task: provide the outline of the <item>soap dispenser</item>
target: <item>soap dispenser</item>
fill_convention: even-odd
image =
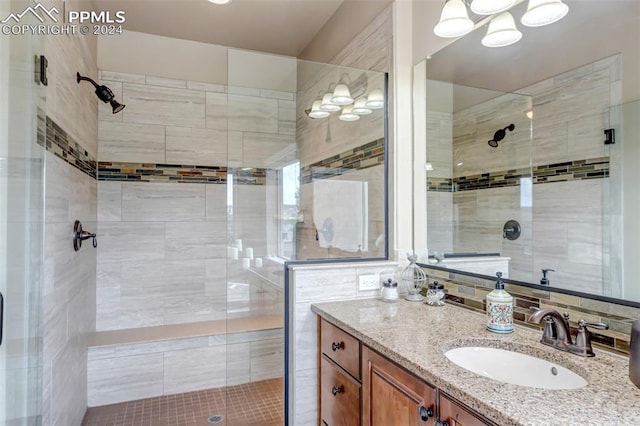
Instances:
[[[547,277],[547,273],[550,272],[555,272],[555,270],[553,269],[541,269],[543,276],[541,280],[540,279],[540,284],[543,285],[549,286],[550,284],[549,278]]]
[[[487,325],[487,330],[497,333],[509,333],[513,332],[513,298],[509,293],[504,290],[504,285],[501,272],[496,272],[497,280],[495,285],[495,289],[489,293],[486,297]]]

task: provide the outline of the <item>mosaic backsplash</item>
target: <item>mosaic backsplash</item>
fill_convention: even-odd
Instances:
[[[96,159],[91,155],[78,143],[71,137],[54,121],[49,117],[46,118],[42,110],[38,110],[37,141],[39,145],[43,146],[46,150],[51,152],[59,158],[93,178],[96,179]]]
[[[111,181],[146,182],[167,182],[221,184],[226,184],[228,174],[233,174],[236,184],[255,185],[266,185],[266,176],[268,169],[257,168],[237,169],[218,166],[204,166],[146,163],[112,162],[98,162],[98,180]]]
[[[427,190],[438,192],[458,192],[491,188],[519,186],[521,179],[531,177],[531,170],[527,168],[517,169],[493,172],[455,178],[449,178],[427,177]],[[609,158],[605,157],[595,158],[537,166],[533,167],[533,183],[537,184],[602,178],[609,177]]]
[[[360,170],[379,165],[384,164],[384,139],[382,138],[314,163],[302,167],[300,179],[302,184],[309,183],[314,180],[319,179],[325,179],[341,175],[353,170]]]
[[[629,354],[629,343],[632,324],[636,319],[640,319],[640,308],[622,305],[530,287],[511,284],[506,284],[505,288],[514,298],[514,321],[518,324],[537,329],[539,326],[527,323],[531,307],[556,309],[561,313],[569,313],[572,332],[573,337],[577,330],[577,322],[581,319],[591,322],[602,322],[609,325],[610,330],[600,330],[590,329],[594,346],[623,354]],[[430,282],[436,280],[443,284],[447,293],[446,298],[447,302],[469,309],[480,312],[485,312],[486,302],[486,295],[494,288],[495,280],[482,278],[449,271],[425,267]]]

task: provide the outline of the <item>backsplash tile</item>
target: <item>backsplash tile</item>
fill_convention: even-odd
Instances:
[[[300,179],[302,184],[309,183],[316,179],[324,179],[342,175],[353,170],[360,170],[383,164],[384,160],[384,139],[378,139],[355,148],[302,167]]]
[[[576,333],[578,320],[583,319],[589,321],[602,322],[609,325],[610,330],[598,330],[590,329],[593,339],[594,346],[611,351],[627,355],[629,351],[629,345],[631,326],[636,319],[640,319],[640,309],[608,302],[554,292],[513,284],[506,284],[505,288],[514,298],[514,321],[521,325],[536,329],[541,327],[526,322],[530,314],[529,307],[550,308],[570,313],[570,322],[572,333]],[[485,311],[487,293],[493,289],[495,283],[494,279],[476,277],[455,272],[423,266],[428,276],[430,281],[437,280],[445,286],[447,302],[461,307],[479,312]]]
[[[39,109],[38,113],[37,142],[47,150],[51,152],[56,156],[94,179],[96,179],[96,159],[55,122],[54,120],[47,116],[45,117],[43,111]]]
[[[524,168],[509,170],[496,171],[488,173],[451,178],[433,177],[427,176],[427,191],[438,192],[457,192],[477,190],[491,188],[499,188],[520,185],[523,178],[530,178],[533,170],[533,183],[536,184],[604,178],[609,177],[609,157],[599,157],[598,158],[586,159],[536,166],[532,169]]]

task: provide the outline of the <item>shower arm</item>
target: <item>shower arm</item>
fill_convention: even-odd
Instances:
[[[79,74],[79,72],[77,72],[77,83],[80,83],[80,81],[86,81],[90,82],[97,90],[99,87],[99,85],[92,79],[88,77],[85,77]]]

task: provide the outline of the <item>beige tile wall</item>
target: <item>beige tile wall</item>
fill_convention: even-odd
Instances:
[[[86,382],[87,372],[86,353],[91,333],[95,330],[96,251],[86,242],[78,253],[73,250],[71,236],[74,220],[80,220],[87,231],[96,232],[96,181],[48,151],[45,155],[45,188],[44,267],[43,310],[42,419],[42,425],[73,425],[81,423],[87,405]],[[57,35],[47,37],[44,52],[48,60],[48,83],[46,95],[46,114],[95,159],[97,152],[97,120],[98,102],[92,85],[85,83],[79,85],[76,80],[76,71],[97,80],[96,58],[97,54],[97,40],[91,35]],[[43,5],[48,8],[55,6],[59,11],[63,10],[61,0],[43,0]],[[82,2],[73,0],[66,3],[67,9],[82,10],[86,5]]]
[[[473,252],[477,251],[498,252],[511,258],[510,278],[537,283],[541,277],[540,268],[552,268],[551,280],[564,288],[598,294],[604,293],[603,256],[603,220],[607,202],[605,195],[610,182],[608,178],[601,179],[535,184],[531,194],[522,194],[523,187],[507,187],[458,192],[454,193],[451,215],[454,219],[453,252]],[[523,94],[507,94],[475,106],[454,113],[453,152],[454,177],[504,170],[576,160],[608,156],[608,148],[603,147],[603,130],[609,126],[610,107],[619,91],[619,57],[614,56],[543,81],[518,91]],[[447,247],[447,233],[433,221],[449,217],[444,193],[429,192],[429,245]],[[502,227],[508,219],[518,220],[522,227],[522,235],[517,241],[509,241],[502,238]],[[494,131],[511,123],[516,125],[515,132],[509,132],[498,148],[490,148],[487,143]],[[430,134],[438,143],[442,140],[436,132],[441,113],[430,114]],[[532,196],[532,208],[523,201],[522,195]],[[533,110],[533,121],[529,121],[525,113]],[[532,130],[533,140],[528,139]]]

